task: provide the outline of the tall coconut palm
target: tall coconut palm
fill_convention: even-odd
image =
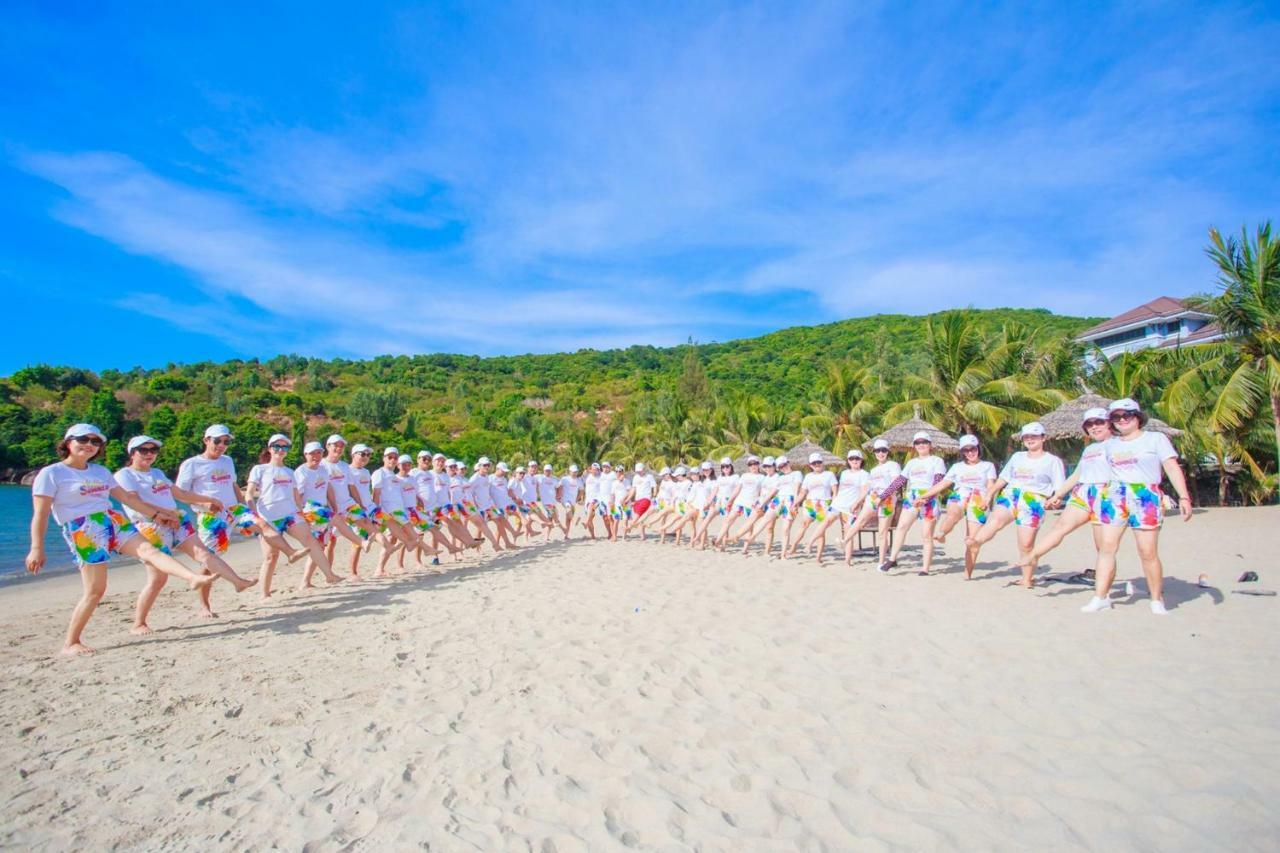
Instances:
[[[780,453],[782,449],[779,444],[786,421],[786,416],[781,410],[773,408],[760,398],[745,394],[737,394],[724,399],[713,413],[711,427],[715,444],[711,450],[713,455],[739,455],[749,453]]]
[[[1239,239],[1224,236],[1215,229],[1209,229],[1210,243],[1205,250],[1218,268],[1217,293],[1188,299],[1189,306],[1212,314],[1227,340],[1205,346],[1200,370],[1223,373],[1225,381],[1217,388],[1210,416],[1210,425],[1223,430],[1244,430],[1252,419],[1262,414],[1269,402],[1277,459],[1280,465],[1280,240],[1273,240],[1269,222],[1258,227],[1252,243],[1243,228]],[[1173,389],[1175,399],[1180,389]]]
[[[585,467],[601,459],[611,448],[616,431],[611,424],[601,429],[593,425],[587,424],[573,428],[568,437],[568,448],[571,460]]]
[[[802,436],[823,446],[832,448],[837,455],[862,444],[870,435],[874,419],[879,410],[877,396],[880,386],[879,379],[868,368],[859,368],[847,362],[835,362],[827,366],[820,398],[809,403],[806,414],[799,419]]]
[[[905,379],[906,399],[888,408],[883,418],[888,423],[908,419],[917,410],[928,420],[945,429],[995,436],[1006,426],[1035,417],[1032,410],[1044,411],[1061,401],[1058,395],[1045,393],[1030,375],[1008,371],[1011,344],[988,341],[974,321],[972,312],[961,310],[926,319],[926,351],[928,363],[924,376],[910,376]]]

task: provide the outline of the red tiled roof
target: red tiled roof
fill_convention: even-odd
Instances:
[[[1081,333],[1079,337],[1090,337],[1114,329],[1141,322],[1157,320],[1179,314],[1188,310],[1182,300],[1166,296],[1162,296],[1097,325]]]

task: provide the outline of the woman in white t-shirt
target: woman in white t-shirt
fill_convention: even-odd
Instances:
[[[1163,522],[1163,511],[1161,483],[1166,475],[1178,495],[1179,512],[1185,522],[1192,518],[1192,505],[1184,474],[1177,460],[1177,454],[1167,436],[1160,433],[1146,431],[1147,416],[1136,401],[1127,398],[1112,402],[1108,408],[1110,424],[1116,435],[1106,443],[1106,453],[1113,474],[1108,488],[1111,494],[1118,496],[1125,523],[1103,527],[1095,568],[1095,596],[1081,609],[1086,612],[1097,612],[1111,608],[1109,594],[1116,572],[1116,553],[1125,530],[1132,529],[1150,594],[1152,614],[1165,615],[1167,611],[1163,602],[1163,568],[1159,553],[1159,532]]]
[[[143,435],[131,438],[127,446],[130,464],[115,473],[114,478],[119,486],[137,497],[148,507],[150,511],[141,511],[125,505],[125,513],[140,535],[165,554],[182,553],[198,562],[203,574],[213,573],[229,581],[238,593],[258,583],[239,576],[226,562],[203,545],[196,533],[191,515],[178,507],[177,500],[212,511],[221,505],[217,500],[184,490],[174,485],[161,470],[152,466],[163,443],[149,436]],[[168,575],[148,565],[146,582],[139,594],[133,629],[134,634],[151,634],[147,618],[156,598],[167,582]],[[211,588],[207,586],[200,590],[201,618],[214,618],[208,595]],[[168,524],[156,517],[156,511],[161,509],[177,514],[178,524]]]
[[[799,546],[812,523],[824,521],[829,513],[832,499],[838,486],[838,481],[834,473],[826,469],[822,454],[815,451],[808,458],[810,473],[804,476],[796,499],[802,510],[797,516],[800,529],[790,536],[784,547],[782,558],[789,559]]]
[[[1065,482],[1065,472],[1061,459],[1045,450],[1045,429],[1038,421],[1023,426],[1020,432],[1025,450],[1014,453],[1007,462],[983,501],[987,507],[995,506],[976,534],[966,538],[966,546],[980,546],[991,540],[1000,530],[1012,523],[1016,526],[1020,563],[1029,559],[1045,514],[1045,504]]]
[[[877,526],[878,565],[885,562],[888,552],[889,534],[898,505],[898,495],[906,481],[901,476],[901,466],[889,457],[891,447],[886,439],[875,439],[872,448],[876,463],[868,474],[867,487],[861,510],[851,524],[847,526],[843,537],[846,566],[852,566],[857,534],[875,518]]]
[[[584,525],[591,540],[596,539],[595,528],[595,519],[601,515],[599,498],[600,486],[603,479],[602,468],[600,462],[591,462],[588,473],[583,479]]]
[[[33,516],[30,529],[31,545],[25,561],[28,572],[38,574],[46,562],[44,543],[50,514],[61,529],[63,538],[80,570],[83,592],[70,620],[62,653],[70,655],[91,654],[95,650],[82,643],[82,633],[107,588],[107,567],[113,553],[135,557],[162,572],[184,579],[197,591],[214,582],[214,575],[197,575],[138,535],[132,523],[112,507],[111,498],[153,520],[175,525],[180,522],[177,514],[167,509],[153,507],[120,486],[105,467],[95,463],[105,452],[106,436],[95,425],[82,423],[69,426],[56,450],[61,461],[40,469],[32,486]]]
[[[719,464],[719,475],[714,479],[713,502],[710,511],[704,519],[698,531],[697,536],[704,550],[709,539],[709,531],[712,524],[717,518],[727,518],[730,505],[729,501],[737,487],[738,481],[738,475],[734,473],[734,468],[731,458],[723,457]]]
[[[786,551],[786,545],[797,514],[796,498],[801,488],[803,477],[798,471],[791,470],[790,461],[784,454],[771,458],[767,457],[761,464],[766,473],[766,480],[761,499],[762,513],[745,535],[742,552],[743,556],[751,556],[750,548],[762,533],[768,533],[761,553],[767,557],[771,555],[779,519],[784,522],[782,551]]]
[[[830,507],[831,511],[823,521],[819,522],[810,539],[809,548],[811,555],[816,555],[816,563],[822,565],[826,542],[825,538],[827,529],[838,520],[843,524],[847,524],[857,517],[866,493],[869,480],[869,473],[863,469],[864,457],[861,450],[854,448],[846,453],[846,469],[840,473],[837,490]]]
[[[387,575],[391,556],[407,550],[416,552],[420,543],[420,538],[412,526],[405,502],[405,489],[399,473],[400,450],[393,446],[384,449],[382,467],[372,473],[371,482],[374,503],[378,508],[383,531],[395,540],[397,548],[385,549],[379,558],[379,563],[375,576],[382,577]]]
[[[962,518],[966,523],[965,578],[970,579],[975,568],[978,549],[968,542],[985,522],[988,515],[985,503],[987,493],[998,476],[993,463],[981,459],[980,445],[976,436],[968,434],[960,437],[959,446],[962,459],[951,466],[942,480],[929,490],[924,497],[934,498],[946,493],[946,510],[939,533],[934,537],[938,543],[944,542],[947,535]]]
[[[658,486],[657,501],[653,523],[659,533],[658,542],[664,545],[667,535],[672,529],[683,528],[689,508],[689,501],[694,481],[687,476],[688,471],[683,465],[678,465],[673,469],[664,467],[660,473],[661,481]],[[677,533],[675,537],[675,543],[679,544],[681,534]]]
[[[888,559],[879,565],[878,570],[884,574],[895,567],[909,531],[918,517],[922,521],[923,562],[919,575],[924,576],[930,574],[935,547],[934,530],[939,514],[938,485],[945,477],[947,466],[942,458],[933,454],[932,439],[926,431],[919,431],[913,437],[913,449],[917,455],[904,465],[900,476],[906,479],[906,489],[891,551]]]
[[[738,476],[736,485],[730,495],[724,524],[716,543],[718,550],[723,552],[729,542],[734,524],[740,519],[746,522],[738,537],[734,538],[734,544],[742,538],[742,533],[749,531],[754,515],[758,515],[758,505],[765,480],[760,458],[754,455],[748,455],[746,462],[746,471]]]
[[[300,543],[331,585],[343,580],[333,572],[320,544],[311,533],[311,525],[302,517],[303,499],[297,488],[293,470],[283,464],[291,445],[289,437],[277,433],[271,436],[266,449],[259,455],[260,462],[251,469],[246,490],[246,498],[255,505],[255,512],[259,520],[283,535],[287,534]],[[263,555],[261,579],[263,599],[272,595],[271,586],[279,551],[260,539]]]
[[[1107,442],[1113,436],[1106,408],[1087,409],[1082,416],[1082,428],[1085,438],[1089,440],[1074,471],[1044,504],[1048,509],[1063,507],[1063,499],[1069,494],[1065,509],[1055,523],[1037,543],[1021,565],[1024,586],[1031,585],[1039,560],[1056,548],[1071,532],[1087,524],[1092,525],[1095,548],[1102,544],[1102,526],[1125,525],[1126,520],[1119,495],[1113,495],[1110,486],[1112,471],[1107,454]]]
[[[571,526],[575,516],[579,497],[582,491],[582,481],[579,476],[580,470],[577,464],[571,464],[566,475],[560,478],[559,484],[560,504],[564,511],[561,527],[565,539],[569,539]]]
[[[332,434],[326,441],[324,451],[325,455],[320,464],[328,476],[330,506],[333,511],[332,523],[335,530],[351,544],[350,573],[353,578],[359,579],[358,567],[365,543],[371,538],[375,538],[385,546],[386,542],[379,530],[379,524],[369,516],[372,505],[371,476],[366,467],[372,451],[367,445],[357,444],[352,449],[352,465],[343,460],[346,443],[342,435]],[[337,536],[330,536],[325,544],[326,557],[333,566],[336,555]]]

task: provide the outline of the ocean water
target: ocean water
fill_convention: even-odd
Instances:
[[[22,579],[32,577],[25,570],[25,559],[30,547],[30,525],[32,514],[32,500],[30,486],[0,485],[0,589]],[[45,538],[46,563],[40,575],[75,572],[77,569],[57,526],[51,516]]]

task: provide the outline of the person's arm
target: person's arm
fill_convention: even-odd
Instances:
[[[144,501],[134,492],[127,490],[120,486],[116,485],[109,492],[110,496],[123,505],[130,507],[145,516],[154,520],[160,520],[167,524],[176,525],[179,520],[176,513],[168,509],[152,505]]]
[[[903,490],[909,481],[900,472],[879,495],[881,500],[897,494]]]
[[[349,483],[347,487],[350,494],[355,503],[363,509],[368,509],[363,503],[358,489],[354,482],[353,483]]]
[[[233,483],[233,487],[238,503],[247,504],[248,499],[238,483]]]
[[[1169,457],[1163,461],[1162,466],[1165,473],[1179,496],[1178,504],[1180,514],[1186,522],[1192,518],[1192,503],[1187,486],[1185,476],[1178,462],[1176,457]]]
[[[944,478],[938,482],[921,496],[921,500],[928,500],[941,493],[949,489],[954,487],[954,482]]]
[[[336,512],[337,510],[337,506],[336,495],[333,488],[332,481],[330,481],[326,487],[326,499],[329,507]]]
[[[1049,508],[1055,509],[1062,504],[1063,498],[1073,490],[1078,483],[1080,475],[1080,467],[1078,466],[1072,473],[1050,497],[1046,503]]]
[[[203,505],[211,512],[220,512],[223,508],[221,502],[215,498],[205,496],[174,485],[170,489],[176,499],[193,506]]]
[[[984,497],[984,506],[991,506],[996,496],[1004,489],[1008,482],[1002,478],[998,478],[991,486]]]
[[[44,542],[47,531],[49,517],[53,501],[53,496],[33,495],[33,513],[30,529],[30,548],[25,563],[28,572],[35,574],[40,572],[46,561]]]

